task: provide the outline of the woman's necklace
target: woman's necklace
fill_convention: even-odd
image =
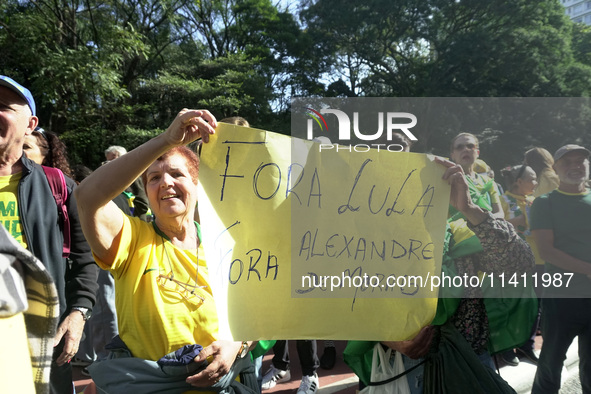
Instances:
[[[194,298],[198,298],[199,306],[204,302],[205,298],[195,292],[197,289],[206,288],[207,286],[198,286],[199,262],[199,234],[197,231],[196,266],[196,273],[194,281],[194,285],[187,282],[183,282],[175,278],[175,276],[172,264],[166,244],[166,241],[169,241],[168,237],[158,228],[154,222],[152,222],[157,233],[161,238],[164,251],[170,272],[166,275],[162,274],[158,275],[157,280],[158,284],[165,289],[174,291],[182,295],[187,301],[194,302]]]

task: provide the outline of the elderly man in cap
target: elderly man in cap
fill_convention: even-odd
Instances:
[[[85,321],[90,317],[90,313],[95,301],[99,268],[95,263],[80,227],[76,204],[72,191],[76,183],[66,177],[67,197],[65,204],[69,217],[68,221],[60,220],[57,205],[44,170],[23,154],[23,144],[25,136],[31,134],[37,125],[36,106],[31,92],[9,77],[0,75],[0,206],[0,220],[15,239],[37,257],[45,266],[56,284],[60,308],[59,326],[55,338],[50,380],[51,393],[71,393],[73,389],[70,360],[77,352]],[[62,226],[68,222],[70,229],[70,263],[64,256],[64,239]]]
[[[545,286],[542,302],[542,332],[544,340],[532,391],[535,394],[559,393],[561,381],[561,373],[566,353],[574,338],[578,335],[580,365],[580,377],[583,393],[591,394],[591,194],[585,185],[589,177],[589,157],[591,152],[582,146],[570,144],[564,146],[557,150],[554,156],[554,169],[560,180],[559,188],[537,198],[532,205],[530,213],[530,226],[541,256],[546,262],[546,272],[543,278],[538,278],[538,286]]]

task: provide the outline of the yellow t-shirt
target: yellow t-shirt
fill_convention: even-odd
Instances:
[[[0,219],[2,224],[11,235],[25,248],[27,248],[27,243],[20,220],[17,199],[17,192],[18,184],[22,176],[20,172],[16,174],[5,176],[0,176]]]
[[[492,179],[488,175],[480,174],[476,173],[475,177],[471,178],[473,182],[477,189],[482,190],[485,186]],[[498,188],[496,184],[493,179],[491,189],[488,193],[490,197],[490,201],[491,205],[496,203],[500,205],[500,196]]]
[[[208,271],[204,256],[203,247],[199,247],[198,285],[207,287],[195,290],[205,300],[201,303],[194,295],[189,302],[181,294],[183,289],[170,280],[166,285],[179,290],[167,290],[157,283],[159,275],[168,276],[172,270],[175,280],[195,285],[197,255],[195,250],[185,250],[177,248],[170,242],[156,232],[153,226],[135,217],[130,217],[125,215],[121,238],[114,261],[110,264],[95,257],[98,265],[104,269],[110,269],[115,279],[117,316],[120,336],[135,357],[152,360],[157,360],[161,357],[185,345],[196,343],[206,347],[218,338],[218,321],[216,309],[208,278]]]
[[[508,220],[524,215],[525,217],[525,226],[515,227],[519,234],[525,237],[530,235],[529,222],[529,210],[533,202],[534,198],[533,196],[523,196],[512,193],[510,191],[506,191],[501,201],[501,205],[504,211],[505,219]]]
[[[551,168],[547,168],[542,170],[537,180],[538,184],[534,191],[533,196],[537,198],[542,195],[550,192],[557,188],[558,188],[560,181],[558,176]]]

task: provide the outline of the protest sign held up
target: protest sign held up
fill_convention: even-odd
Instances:
[[[441,178],[443,169],[421,154],[369,150],[362,153],[331,149],[320,150],[319,144],[266,131],[221,124],[209,144],[204,146],[201,157],[199,206],[203,228],[204,243],[211,246],[206,253],[220,320],[220,336],[248,339],[338,339],[401,340],[412,336],[433,318],[437,303],[437,288],[430,286],[429,278],[440,273],[444,235],[449,201],[449,187]]]

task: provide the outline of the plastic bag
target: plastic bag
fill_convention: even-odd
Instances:
[[[371,374],[371,381],[367,387],[360,391],[360,394],[411,394],[406,375],[399,376],[405,372],[402,356],[399,352],[395,352],[393,365],[391,362],[393,349],[389,348],[386,352],[379,342],[374,345]]]

